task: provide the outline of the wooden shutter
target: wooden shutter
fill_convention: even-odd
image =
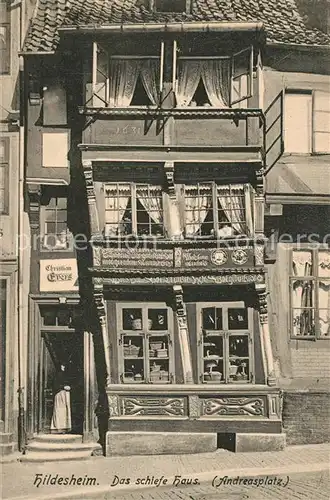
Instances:
[[[313,96],[312,142],[313,144],[313,152],[318,153],[330,153],[330,92],[322,91],[314,91]]]
[[[231,59],[231,106],[241,102],[251,97],[253,93],[253,45],[234,54]]]

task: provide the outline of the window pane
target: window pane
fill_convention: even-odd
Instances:
[[[310,308],[305,307],[300,309],[293,309],[293,336],[315,336],[315,310]]]
[[[217,233],[217,237],[222,237],[231,236],[235,234],[247,234],[247,232],[245,198],[244,185],[229,185],[225,186],[217,186],[218,206],[218,221],[219,225]]]
[[[312,276],[312,251],[308,251],[302,250],[304,251],[293,251],[293,275],[302,277],[307,276]]]
[[[318,276],[330,278],[330,252],[328,251],[319,251],[318,254]]]
[[[330,280],[321,279],[318,284],[318,290],[319,322],[320,336],[330,336]]]
[[[248,329],[248,319],[247,310],[243,308],[231,308],[229,309],[228,310],[228,324],[229,330],[235,330]]]
[[[148,309],[148,329],[151,330],[167,330],[168,328],[167,309]]]
[[[223,379],[224,375],[224,364],[223,360],[214,360],[212,361],[204,360],[204,367],[203,380],[206,382],[220,383]]]
[[[123,309],[122,313],[123,329],[126,330],[142,330],[142,311],[143,310],[135,308],[137,309]]]
[[[220,308],[210,307],[212,308],[204,308],[202,311],[202,325],[203,329],[208,330],[223,330],[222,309]]]
[[[214,226],[214,217],[212,203],[212,190],[210,185],[197,184],[195,187],[185,187],[185,232],[187,237],[202,236],[207,236],[212,233]]]
[[[222,358],[224,353],[223,341],[223,337],[221,336],[205,336],[203,340],[204,358],[210,360],[215,359]]]

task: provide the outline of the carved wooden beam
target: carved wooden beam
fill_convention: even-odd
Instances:
[[[266,360],[266,368],[267,384],[270,386],[276,386],[276,381],[273,354],[271,344],[269,326],[268,315],[267,292],[265,284],[255,284],[256,291],[258,296],[259,306],[259,315],[261,335],[261,344],[264,351],[265,356]]]
[[[165,201],[164,205],[165,217],[166,230],[170,239],[182,239],[182,231],[180,221],[180,216],[178,202],[176,195],[174,181],[174,161],[166,161],[164,164],[164,169],[167,185],[167,193],[165,193]]]
[[[184,383],[189,384],[193,383],[192,372],[192,361],[190,349],[189,337],[189,333],[188,329],[186,307],[183,298],[183,289],[181,285],[174,285],[173,289],[175,301],[174,306],[176,318],[179,334],[179,340],[183,369]]]
[[[96,200],[96,196],[94,187],[93,176],[93,168],[92,161],[88,160],[83,160],[82,165],[83,163],[83,169],[85,180],[87,195],[88,208],[89,214],[90,224],[90,228],[92,236],[100,234],[101,230],[99,222],[99,217],[97,209]]]
[[[98,279],[93,281],[94,289],[93,291],[95,303],[101,331],[103,343],[105,359],[106,371],[106,384],[109,385],[111,380],[111,374],[110,351],[110,344],[107,325],[107,315],[106,306],[104,298],[104,294],[103,285],[102,279]]]

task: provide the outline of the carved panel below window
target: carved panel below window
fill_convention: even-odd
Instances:
[[[165,398],[143,397],[123,397],[121,400],[121,414],[128,416],[160,416],[181,417],[187,415],[187,405],[186,398]]]
[[[265,403],[264,398],[256,397],[226,397],[222,398],[218,398],[202,399],[202,410],[201,412],[203,416],[229,416],[236,415],[261,416],[265,416]]]

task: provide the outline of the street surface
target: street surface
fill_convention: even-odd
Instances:
[[[255,482],[251,485],[220,485],[217,487],[207,483],[195,486],[179,486],[175,487],[171,486],[140,490],[122,493],[111,490],[109,493],[100,495],[98,498],[104,500],[330,500],[330,477],[329,472],[312,472],[310,473],[296,473],[289,476],[281,475],[268,476],[268,480],[272,480],[274,484],[257,486],[255,481],[266,477],[264,476],[250,478],[250,482]]]

